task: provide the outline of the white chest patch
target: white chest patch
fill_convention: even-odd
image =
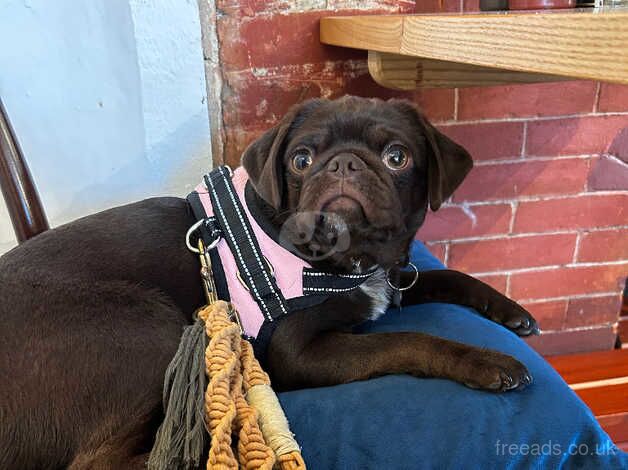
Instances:
[[[391,302],[392,290],[387,281],[387,277],[386,273],[383,269],[379,268],[375,273],[368,278],[359,288],[371,299],[371,307],[368,319],[372,320],[376,319],[385,313]]]

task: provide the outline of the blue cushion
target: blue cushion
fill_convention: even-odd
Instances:
[[[514,334],[480,316],[471,309],[449,304],[432,303],[409,307],[401,311],[391,310],[376,322],[370,322],[359,329],[364,332],[419,331],[511,354],[527,365],[535,381],[527,389],[499,394],[473,390],[448,380],[415,378],[407,375],[394,375],[343,385],[281,393],[280,399],[302,449],[304,459],[311,469],[374,469],[547,468],[628,469],[628,455],[615,447],[589,410],[560,377],[541,357]],[[412,261],[422,270],[444,268],[421,243],[412,246]]]

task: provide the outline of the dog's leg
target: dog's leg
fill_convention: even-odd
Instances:
[[[329,332],[318,336],[299,352],[292,351],[284,356],[279,373],[273,375],[274,383],[282,388],[326,386],[371,378],[388,374],[405,373],[420,377],[436,377],[450,379],[471,387],[500,392],[524,386],[531,382],[531,377],[524,365],[512,357],[494,351],[486,350],[420,333],[399,332],[357,335],[349,333]]]
[[[488,318],[506,327],[521,336],[526,336],[532,334],[538,334],[539,330],[537,323],[530,313],[514,301],[506,297],[496,290],[481,281],[461,272],[450,270],[434,270],[420,273],[418,280],[412,288],[404,292],[402,300],[404,305],[432,302],[448,302],[472,307]],[[412,282],[414,273],[402,272],[401,277],[401,285],[407,285]]]
[[[467,345],[420,333],[401,332],[358,335],[350,333],[351,327],[365,320],[366,306],[371,299],[357,290],[350,294],[334,297],[319,305],[293,313],[280,322],[271,338],[268,353],[268,364],[274,385],[282,389],[332,385],[394,373],[406,373],[422,377],[437,377],[451,379],[475,388],[497,391],[504,391],[528,384],[531,380],[530,375],[523,364],[508,355]]]

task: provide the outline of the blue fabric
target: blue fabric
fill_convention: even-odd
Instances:
[[[420,379],[405,375],[395,375],[338,386],[303,390],[280,394],[280,400],[288,416],[292,429],[301,445],[305,461],[313,470],[344,469],[534,469],[541,468],[628,469],[628,455],[615,447],[596,421],[591,412],[546,362],[514,334],[480,316],[472,310],[454,305],[432,303],[405,308],[401,313],[394,309],[378,320],[360,327],[363,332],[419,331],[509,353],[524,363],[532,373],[535,383],[523,390],[497,394],[469,389],[454,382],[438,379]],[[414,243],[411,260],[423,270],[443,268],[421,243]]]

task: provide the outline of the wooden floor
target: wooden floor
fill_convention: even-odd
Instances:
[[[628,349],[615,349],[617,350],[580,354],[547,357],[548,362],[553,366],[570,386],[591,409],[602,426],[618,446],[624,450],[628,450]]]

